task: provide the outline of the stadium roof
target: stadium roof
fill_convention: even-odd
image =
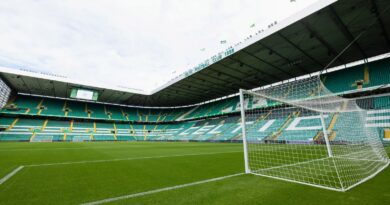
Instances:
[[[322,70],[340,53],[346,48],[349,48],[332,63],[332,67],[382,54],[390,51],[390,21],[389,2],[385,0],[342,0],[338,1],[330,0],[322,0],[303,11],[281,22],[277,22],[264,31],[260,31],[234,47],[230,49],[228,53],[222,53],[219,60],[211,59],[194,70],[189,71],[150,93],[146,93],[138,90],[94,84],[72,80],[62,77],[5,68],[0,68],[1,76],[12,89],[18,92],[67,98],[70,94],[71,87],[88,88],[96,90],[100,93],[99,101],[105,102],[146,106],[176,106],[194,104],[237,93],[239,88],[250,89],[266,85]]]

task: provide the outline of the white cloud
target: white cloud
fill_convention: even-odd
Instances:
[[[72,78],[137,88],[149,91],[173,77],[172,73],[176,70],[176,75],[188,69],[227,46],[237,42],[254,32],[249,26],[254,22],[257,28],[265,25],[274,20],[280,20],[300,10],[316,0],[297,0],[294,4],[287,0],[260,1],[256,0],[228,0],[224,1],[214,0],[147,0],[143,1],[129,0],[29,0],[5,0],[0,2],[0,65],[18,68],[22,67],[64,75]],[[219,40],[227,40],[227,44],[221,45]],[[199,51],[205,47],[205,51]]]

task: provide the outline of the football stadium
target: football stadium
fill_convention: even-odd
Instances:
[[[42,72],[32,69],[0,65],[0,204],[287,204],[355,204],[390,204],[390,171],[389,166],[390,142],[390,0],[320,0],[283,19],[274,21],[263,28],[250,26],[253,32],[240,42],[225,45],[224,49],[172,78],[150,92]],[[285,5],[297,2],[286,0]],[[145,79],[144,84],[153,84]],[[221,44],[230,43],[223,40]]]

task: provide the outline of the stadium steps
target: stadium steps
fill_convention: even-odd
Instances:
[[[144,135],[144,139],[143,137],[144,141],[146,141],[147,135],[146,129],[146,125],[143,125],[143,127],[142,131]]]
[[[153,131],[153,132],[157,130],[158,126],[157,124],[156,124],[152,131]]]
[[[212,110],[216,110],[218,109],[214,109],[214,106],[210,106],[209,110],[208,108],[207,110],[204,114],[203,112],[203,115],[199,116],[196,117],[208,116],[212,116],[210,114],[214,111]]]
[[[44,131],[49,121],[47,118],[44,122],[43,127],[42,125],[41,131]]]
[[[314,136],[313,141],[317,141],[318,142],[323,140],[323,131],[317,131],[317,134]]]
[[[42,98],[39,103],[37,107],[38,110],[37,115],[41,115],[41,114],[43,110],[42,108],[41,110],[42,105],[44,101],[44,98]]]
[[[128,114],[125,113],[122,107],[121,106],[120,110],[122,114],[122,116],[124,116],[127,121],[129,121]]]
[[[196,106],[190,110],[179,117],[178,116],[177,120],[183,120],[184,119],[195,111],[199,106]]]
[[[163,114],[161,110],[158,114],[156,121],[157,122],[159,122],[161,118],[162,113]]]
[[[329,141],[333,141],[336,137],[337,136],[337,132],[336,131],[332,131],[329,135]]]
[[[327,133],[330,133],[328,137],[329,142],[330,141],[333,141],[336,137],[337,136],[337,132],[333,130],[336,124],[339,117],[339,113],[335,113],[337,114],[334,114],[328,127],[327,128]],[[345,110],[347,106],[348,103],[346,102],[344,102],[342,106],[342,110]],[[319,135],[319,140],[323,140],[323,134],[321,135]]]
[[[6,129],[7,132],[7,128],[11,126],[10,125],[14,122],[15,118],[12,118],[0,117],[0,127]]]
[[[241,132],[237,134],[232,137],[231,140],[238,140],[242,138],[242,132]]]
[[[266,115],[261,115],[257,118],[253,124],[253,126],[257,128],[257,129],[259,128],[255,125],[257,125],[261,122],[265,120],[272,114],[272,110],[270,110],[270,111],[265,114]],[[240,133],[231,140],[238,140],[242,139],[242,132]],[[240,121],[241,117],[240,119],[239,117],[239,123]]]
[[[366,65],[364,69],[364,84],[369,84],[370,82],[370,76],[369,67]]]
[[[29,141],[32,142],[33,142],[36,136],[36,132],[34,132],[31,137]]]
[[[67,105],[67,101],[64,102],[63,111],[65,112],[64,115],[66,118],[68,116]]]
[[[176,121],[180,119],[178,119],[182,114],[183,116],[183,113],[185,112],[181,111],[177,113],[173,113],[176,111],[172,111],[171,114],[173,117],[171,120],[175,120]],[[168,113],[164,119],[164,122],[168,116]]]
[[[334,114],[330,123],[327,129],[328,132],[333,130],[334,127],[336,123],[339,116],[339,113],[335,113],[337,114]]]
[[[390,129],[384,129],[384,139],[389,140],[390,140]]]
[[[111,120],[112,118],[113,117],[109,114],[108,113],[106,106],[105,104],[103,107],[104,109],[104,113],[109,117],[107,118]]]
[[[237,140],[242,139],[242,131],[240,132],[237,134],[236,134],[232,137],[230,138],[233,140]],[[226,130],[231,130],[229,129],[234,127],[234,124],[242,122],[241,121],[241,117],[239,117],[236,122],[237,123],[233,123],[232,126],[229,126],[231,127]]]
[[[164,115],[161,121],[165,121],[165,119],[166,119],[168,115],[166,115],[168,114]]]
[[[270,136],[265,139],[270,140],[277,140],[278,137],[282,134],[284,130],[290,123],[295,117],[299,117],[300,113],[300,111],[292,113],[290,113],[285,121],[277,131]]]
[[[132,135],[134,138],[135,136],[134,137],[135,134],[135,130],[132,124],[129,124],[131,129]]]
[[[142,123],[142,118],[141,113],[140,115],[138,108],[137,111],[137,115],[140,123],[141,121]]]
[[[336,137],[337,133],[338,132],[332,131],[336,123],[339,116],[339,113],[335,113],[337,114],[334,114],[327,128],[327,133],[330,133],[328,137],[329,141],[331,141]],[[313,137],[313,141],[324,141],[324,134],[322,130],[320,131],[318,131],[316,135]]]
[[[159,122],[161,117],[161,113],[160,113],[157,118],[156,122]]]
[[[19,120],[19,118],[15,118],[15,119],[12,123],[6,130],[7,131],[11,130]]]
[[[90,117],[91,119],[91,113],[88,109],[88,105],[89,104],[85,103],[85,111],[87,114],[89,119]]]
[[[70,123],[69,131],[70,129],[71,133],[73,130],[74,122],[73,118]]]
[[[337,136],[337,132],[333,131],[334,128],[336,124],[339,117],[340,113],[335,113],[337,114],[334,114],[328,127],[327,128],[327,133],[329,133],[328,139],[330,140],[328,141],[333,141],[336,137]],[[342,106],[342,110],[345,110],[347,106],[348,103],[346,102],[344,102]],[[317,139],[314,140],[323,140],[323,133],[319,135],[318,135]]]
[[[118,140],[116,135],[117,133],[117,128],[115,123],[113,123],[114,131],[114,135],[113,135],[116,142]]]

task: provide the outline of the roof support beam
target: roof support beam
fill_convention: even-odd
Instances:
[[[235,76],[220,70],[216,71],[214,70],[210,70],[217,73],[218,74],[220,73],[229,77],[236,80],[236,84],[240,85],[242,88],[246,88],[245,89],[252,87],[250,86],[253,86],[253,82],[248,81]],[[220,63],[216,63],[224,67],[225,68],[229,68],[229,67],[222,64]],[[239,82],[243,82],[245,85],[245,87],[242,87],[243,86],[239,84],[241,83]],[[229,69],[232,70],[232,68]]]
[[[207,73],[203,72],[199,72],[198,74],[207,78],[211,78],[216,80],[220,82],[227,83],[229,83],[229,81],[219,78],[217,78]],[[206,71],[209,72],[210,72],[210,70]],[[203,82],[203,79],[202,80]]]
[[[265,45],[264,43],[258,42],[258,44],[269,50],[273,53],[281,58],[288,63],[292,63],[290,62],[292,61],[285,56],[276,51],[269,46]],[[301,72],[306,74],[311,72],[307,70],[298,65],[295,66],[301,71]]]
[[[376,1],[377,0],[373,0],[371,1],[372,3],[375,14],[378,19],[379,24],[381,28],[385,39],[388,47],[390,48],[390,41],[388,33],[385,27],[382,19],[377,6]]]
[[[112,93],[106,98],[108,99],[112,98],[112,97],[114,94],[114,92],[110,92]],[[106,90],[102,90],[101,93],[102,93]]]
[[[307,22],[303,21],[301,21],[301,22],[306,29],[324,46],[325,46],[330,53],[334,56],[337,56],[338,54],[338,53],[323,37],[310,26]],[[346,64],[344,60],[340,58],[341,56],[337,59],[342,65]]]
[[[251,56],[256,59],[276,69],[290,77],[294,77],[291,73],[287,72],[280,68],[265,60],[253,54],[246,51],[245,50],[244,48],[242,51],[242,52],[250,56]]]
[[[175,95],[181,95],[178,93],[186,93],[193,96],[202,97],[202,96],[195,92],[191,91],[188,90],[183,88],[177,87],[171,89],[169,90],[164,91],[167,92],[174,92]]]
[[[41,85],[39,81],[39,79],[35,79],[33,78],[30,80],[35,80],[39,88],[39,90],[43,90]],[[49,83],[50,84],[52,85],[52,80],[50,80]],[[52,89],[54,89],[53,87]]]
[[[213,87],[217,89],[230,89],[227,91],[237,91],[237,89],[235,88],[230,87],[228,84],[230,82],[225,82],[225,80],[223,85],[217,83],[207,84],[207,86]],[[204,83],[206,82],[207,81],[201,78],[195,77],[193,75],[193,78],[199,80],[203,83]],[[200,75],[203,76],[207,77],[211,77],[213,76]]]
[[[135,94],[133,95],[132,95],[125,100],[124,101],[124,102],[128,102],[126,103],[129,104],[127,103],[131,101],[130,100],[136,96],[138,95]]]
[[[206,88],[207,87],[213,87],[216,89],[227,89],[225,88],[233,89],[230,87],[226,87],[228,86],[227,84],[232,82],[224,80],[223,79],[214,77],[214,76],[206,74],[203,70],[203,72],[196,73],[196,75],[193,75],[189,77],[200,81],[202,82],[199,84],[205,84],[206,82],[207,84]],[[207,83],[211,79],[221,82],[223,84],[218,83]],[[163,90],[159,92],[166,90],[171,88],[166,88]],[[193,86],[192,84],[191,86]]]
[[[367,55],[355,39],[355,38],[351,33],[340,17],[337,13],[332,5],[330,7],[329,5],[329,10],[332,18],[331,18],[334,22],[340,29],[343,34],[349,41],[350,42],[354,42],[355,47],[359,50],[365,60],[366,59],[368,58]]]
[[[57,97],[55,88],[54,81],[50,81],[50,83],[52,86],[53,93],[55,97]],[[41,88],[40,84],[39,85]]]
[[[24,80],[23,77],[18,75],[20,80],[21,80],[23,84],[28,91],[29,94],[33,94],[31,90],[27,85]]]
[[[204,86],[206,87],[197,86],[199,85],[195,83],[191,84],[187,84],[183,82],[183,84],[182,82],[183,86],[185,86],[189,89],[190,89],[194,90],[195,88],[195,91],[204,92],[206,90],[210,90],[210,87],[212,86]],[[217,90],[213,90],[215,89],[211,90],[215,93],[221,94],[225,94],[224,93]],[[201,83],[200,85],[202,85]],[[192,89],[193,87],[194,89]]]
[[[180,91],[176,93],[176,91],[171,90],[169,91],[164,91],[166,92],[162,95],[164,95],[168,97],[169,94],[169,97],[174,97],[176,101],[177,100],[181,101],[180,100],[192,98],[193,99],[203,99],[201,98],[205,97],[200,95],[194,94],[187,92]],[[177,99],[177,96],[182,96],[181,98]],[[171,102],[170,104],[172,104]]]
[[[66,91],[65,89],[66,98],[69,97],[71,96],[68,94],[69,87],[69,83],[66,83]]]
[[[211,75],[203,73],[200,73],[201,75],[207,77],[211,78],[216,79],[223,82],[225,84],[221,85],[220,86],[220,87],[225,88],[227,87],[225,86],[231,86],[229,85],[233,82],[230,81],[218,78],[215,77]],[[217,72],[218,75],[219,73],[222,74],[222,72],[215,71],[213,72]],[[208,71],[209,72],[212,70]]]
[[[228,57],[228,58],[240,63],[241,63],[246,66],[260,73],[261,74],[266,75],[275,79],[280,80],[280,78],[279,77],[272,74],[268,73],[265,72],[260,69],[246,63],[243,63],[245,62],[239,60],[232,57]],[[263,79],[261,79],[263,82],[270,83],[270,81],[267,81]],[[249,56],[253,57],[252,55]]]
[[[121,97],[123,97],[123,95],[127,94],[124,92],[121,93],[123,94],[119,94],[117,98],[114,100],[113,101],[113,102],[117,102],[120,101]]]
[[[298,50],[308,58],[315,63],[323,68],[324,66],[324,65],[315,59],[307,53],[297,45],[295,44],[290,40],[286,37],[285,37],[280,31],[276,33],[281,37],[281,38],[287,42],[296,49]]]
[[[217,63],[227,68],[228,69],[232,70],[241,74],[245,76],[249,75],[248,74],[238,70],[238,69],[233,68],[228,65],[224,64],[220,62],[221,63]],[[271,82],[261,79],[261,81],[263,81],[265,83],[269,83]],[[239,61],[237,61],[240,63],[243,63]],[[251,84],[253,84],[252,81]],[[228,58],[231,59],[233,58]]]

